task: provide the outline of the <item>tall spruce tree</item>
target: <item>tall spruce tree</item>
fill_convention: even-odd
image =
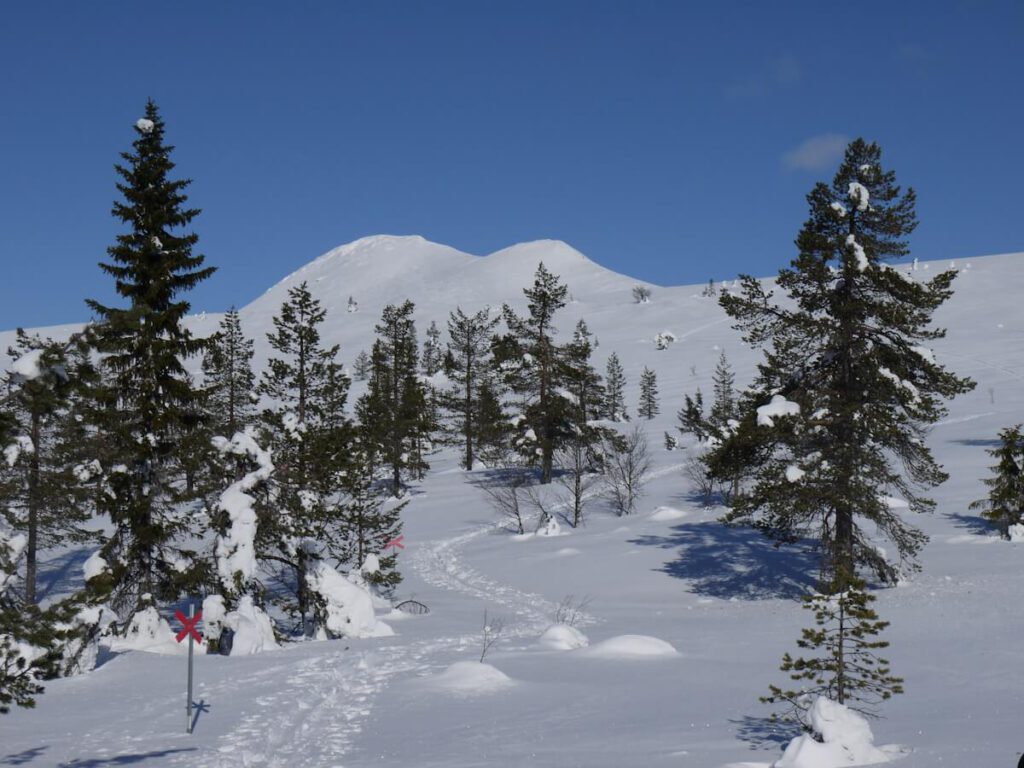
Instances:
[[[606,418],[615,421],[628,421],[628,417],[624,393],[626,382],[624,371],[616,353],[612,352],[607,359],[605,377],[605,393],[604,414]]]
[[[487,308],[467,316],[460,307],[449,315],[448,326],[450,341],[444,361],[444,371],[453,384],[442,398],[443,406],[452,416],[452,428],[463,447],[463,468],[472,470],[480,443],[487,438],[487,433],[496,427],[495,421],[503,420],[499,402],[494,410],[491,340],[500,318],[491,318]]]
[[[392,493],[397,496],[402,495],[402,475],[406,472],[418,477],[429,467],[424,458],[424,450],[433,426],[427,406],[427,391],[418,374],[418,352],[413,314],[415,306],[408,300],[400,306],[390,305],[384,309],[380,323],[376,327],[377,336],[371,356],[371,372],[367,391],[358,402],[357,411],[364,448],[390,470]]]
[[[502,309],[508,332],[495,347],[496,359],[511,390],[522,397],[524,410],[519,426],[525,432],[519,443],[532,455],[539,450],[542,485],[551,482],[555,451],[571,433],[567,412],[568,402],[560,391],[563,387],[563,349],[554,342],[556,330],[552,322],[557,311],[565,306],[568,288],[540,262],[536,271],[533,286],[523,290],[528,302],[528,316],[521,318],[506,304]],[[524,436],[533,433],[536,445]]]
[[[947,478],[924,443],[925,428],[946,413],[941,400],[972,389],[972,381],[953,375],[936,362],[925,345],[945,334],[930,325],[931,313],[950,297],[955,271],[946,271],[921,284],[883,263],[909,254],[906,238],[916,225],[914,191],[900,192],[893,173],[882,168],[880,147],[859,139],[851,143],[831,185],[818,183],[807,197],[811,216],[795,240],[799,253],[790,267],[779,272],[778,285],[794,301],[780,307],[757,279],[744,275],[737,295],[722,295],[720,303],[752,345],[766,348],[756,384],[741,400],[739,427],[713,451],[708,463],[719,479],[730,479],[741,466],[753,476],[725,519],[749,523],[779,541],[792,541],[809,534],[821,544],[821,591],[834,594],[845,590],[862,565],[885,581],[894,581],[901,567],[910,567],[925,538],[888,500],[893,497],[905,498],[911,512],[924,512],[934,505],[916,490],[936,485]],[[864,521],[895,546],[896,562],[887,560],[863,526]]]
[[[444,351],[441,341],[441,332],[435,321],[432,321],[426,332],[422,351],[421,364],[424,375],[431,377],[440,371],[443,365]]]
[[[258,544],[261,558],[283,565],[295,597],[284,607],[301,617],[304,629],[312,608],[307,582],[310,566],[316,559],[337,556],[340,532],[337,505],[353,430],[344,410],[350,383],[337,359],[338,346],[324,347],[318,330],[327,313],[304,283],[290,289],[278,316],[273,319],[274,331],[267,336],[275,355],[269,359],[260,384],[260,392],[270,404],[262,413],[263,441],[271,450],[274,464],[272,506],[260,521]]]
[[[80,420],[75,418],[76,404],[91,367],[79,336],[64,345],[18,329],[15,347],[8,350],[14,366],[6,375],[6,390],[3,405],[12,418],[13,438],[2,445],[5,460],[0,465],[0,498],[3,504],[2,514],[12,530],[25,536],[24,559],[24,599],[27,604],[35,604],[39,552],[43,549],[85,541],[90,537],[82,526],[89,518],[86,490],[78,481],[74,470],[85,440],[85,430]]]
[[[112,578],[101,580],[114,607],[127,619],[144,606],[146,594],[157,600],[175,600],[184,589],[194,589],[199,574],[193,552],[186,548],[184,539],[193,518],[184,506],[192,497],[183,481],[182,446],[201,424],[199,396],[183,365],[185,360],[204,351],[207,341],[194,338],[182,323],[191,306],[182,295],[213,274],[216,268],[203,266],[204,256],[192,253],[199,236],[186,230],[200,211],[186,207],[188,179],[172,180],[171,146],[164,144],[164,123],[154,102],[147,102],[145,116],[136,122],[132,151],[121,154],[125,164],[114,166],[123,181],[116,186],[124,198],[114,203],[112,214],[128,228],[108,250],[110,261],[99,266],[114,279],[116,292],[128,306],[108,306],[96,300],[86,301],[98,320],[91,329],[91,338],[105,373],[104,383],[94,388],[95,402],[89,410],[91,425],[101,439],[108,492],[97,497],[100,511],[110,517],[113,528],[102,550]]]
[[[638,409],[638,415],[649,420],[654,418],[659,412],[660,408],[658,400],[657,378],[654,370],[645,367],[640,378],[640,393]]]
[[[988,497],[971,503],[970,508],[982,510],[982,516],[991,521],[998,527],[1003,538],[1011,539],[1011,526],[1024,526],[1024,435],[1020,424],[1003,430],[999,433],[999,445],[987,451],[998,462],[991,467],[992,477],[984,479],[983,483],[990,489]]]
[[[210,431],[230,438],[237,432],[241,431],[253,421],[255,408],[253,400],[255,385],[255,376],[252,369],[252,361],[254,354],[254,342],[244,335],[238,311],[231,307],[221,321],[219,330],[210,340],[210,344],[203,359],[204,386],[206,390],[208,410],[210,414]]]

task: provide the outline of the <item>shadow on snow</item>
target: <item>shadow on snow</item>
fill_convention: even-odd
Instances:
[[[143,753],[127,754],[108,757],[89,758],[87,759],[77,758],[71,761],[60,764],[59,768],[101,768],[126,765],[142,764],[150,760],[176,754],[195,751],[194,747],[183,748],[159,750]]]
[[[795,599],[814,590],[818,574],[819,560],[811,541],[779,546],[760,533],[750,528],[724,525],[716,520],[694,523],[684,523],[674,526],[668,535],[647,535],[632,539],[631,543],[678,551],[676,559],[667,562],[658,570],[689,582],[690,590],[695,594],[725,599],[757,600],[778,598]]]

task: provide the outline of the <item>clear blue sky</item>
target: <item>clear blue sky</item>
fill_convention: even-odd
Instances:
[[[774,272],[794,255],[792,241],[806,214],[804,196],[816,180],[831,178],[844,137],[877,139],[901,183],[917,188],[921,224],[911,243],[919,258],[954,258],[1024,249],[1024,2],[1004,2],[562,2],[61,2],[7,2],[0,21],[0,329],[85,320],[85,296],[109,300],[113,287],[97,266],[119,229],[108,212],[115,196],[113,164],[133,139],[132,125],[150,96],[161,106],[180,174],[191,178],[201,250],[221,271],[191,294],[194,309],[214,311],[245,304],[283,276],[333,246],[371,233],[418,234],[479,255],[530,238],[562,238],[609,268],[665,285]]]

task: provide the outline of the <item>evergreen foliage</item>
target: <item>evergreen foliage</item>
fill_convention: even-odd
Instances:
[[[658,394],[656,373],[651,369],[645,367],[641,375],[640,382],[640,393],[638,409],[638,415],[649,420],[654,418],[659,412],[660,408],[658,400]]]
[[[452,416],[452,430],[464,447],[462,466],[470,471],[481,447],[493,446],[502,441],[506,422],[496,390],[491,343],[499,318],[491,318],[487,308],[469,316],[458,307],[449,317],[448,326],[450,341],[444,360],[444,371],[453,384],[442,396],[442,405]]]
[[[562,359],[565,351],[554,342],[555,328],[553,324],[554,314],[566,305],[567,287],[540,262],[536,271],[533,286],[523,290],[528,302],[529,315],[521,318],[506,304],[502,310],[508,332],[496,346],[496,360],[511,391],[522,398],[523,418],[518,422],[522,433],[518,443],[532,460],[540,459],[542,484],[551,483],[555,451],[571,433],[567,414],[568,402],[559,392],[564,387]],[[531,433],[536,439],[526,439]]]
[[[133,150],[122,154],[124,164],[115,167],[122,180],[117,186],[124,199],[113,204],[113,215],[128,228],[108,250],[110,261],[99,266],[114,279],[117,294],[128,303],[125,307],[107,306],[91,299],[87,302],[99,321],[91,328],[90,341],[100,355],[104,379],[93,388],[88,420],[97,437],[96,452],[105,473],[106,492],[96,495],[99,511],[109,517],[114,527],[102,550],[113,577],[102,582],[109,588],[108,599],[126,620],[151,600],[174,600],[184,590],[194,589],[201,575],[193,552],[182,544],[193,520],[185,505],[196,497],[182,480],[185,473],[181,446],[201,427],[200,397],[184,368],[185,360],[206,350],[206,340],[195,339],[182,323],[191,306],[181,295],[212,275],[215,268],[203,266],[204,256],[192,253],[198,236],[185,230],[200,211],[186,207],[188,180],[172,180],[171,146],[164,144],[164,124],[153,101],[149,101],[143,119],[136,123]]]
[[[441,332],[436,323],[432,321],[426,332],[423,346],[421,362],[423,373],[428,377],[432,377],[442,369],[444,355],[443,346],[441,342]]]
[[[264,443],[271,449],[275,468],[270,509],[261,517],[258,532],[258,546],[261,558],[281,564],[292,577],[287,580],[294,592],[294,601],[289,600],[285,607],[305,620],[312,614],[306,576],[314,559],[338,555],[340,545],[337,500],[352,438],[352,426],[344,411],[350,383],[337,359],[338,346],[323,347],[318,330],[327,313],[305,283],[288,290],[288,297],[273,321],[275,330],[267,336],[275,355],[269,359],[260,384],[260,392],[270,403],[261,416]]]
[[[876,598],[864,590],[863,582],[853,578],[844,591],[833,594],[815,594],[804,597],[804,608],[814,613],[816,627],[803,630],[797,646],[811,654],[794,658],[789,653],[785,654],[780,669],[801,685],[796,690],[769,685],[770,695],[762,698],[765,703],[781,703],[787,707],[779,719],[798,722],[809,730],[805,716],[808,708],[816,696],[824,696],[868,716],[876,716],[876,705],[903,691],[902,679],[892,675],[887,660],[878,656],[876,652],[888,647],[889,642],[875,639],[890,623],[880,620],[871,604]]]
[[[612,352],[609,356],[606,364],[604,416],[612,421],[628,421],[629,419],[625,402],[625,392],[626,380],[623,368],[616,353]]]
[[[982,510],[982,516],[995,524],[1004,538],[1009,539],[1011,526],[1024,524],[1024,435],[1020,424],[1003,430],[999,434],[1000,445],[987,451],[998,462],[991,467],[993,476],[982,481],[990,489],[987,497],[972,503],[969,508]]]
[[[409,472],[418,479],[429,466],[424,457],[433,425],[427,405],[428,393],[418,374],[418,351],[413,317],[414,305],[410,300],[399,306],[389,305],[384,309],[380,323],[375,327],[378,335],[371,357],[371,373],[367,391],[359,400],[357,408],[364,447],[390,470],[392,494],[399,497],[403,492],[402,475]]]
[[[368,354],[364,350],[359,352],[353,363],[353,376],[356,381],[366,381],[369,377],[371,369],[371,362]]]
[[[859,139],[850,144],[831,186],[819,182],[808,196],[811,215],[796,240],[799,253],[790,267],[780,271],[778,285],[793,301],[781,307],[758,280],[744,275],[737,295],[722,295],[720,303],[750,344],[766,349],[755,385],[741,398],[739,426],[708,455],[709,467],[720,481],[745,473],[752,479],[735,500],[726,521],[751,524],[779,541],[791,542],[810,534],[821,544],[822,591],[843,593],[862,565],[888,583],[896,579],[901,567],[910,567],[926,536],[906,522],[887,499],[904,498],[912,512],[928,511],[934,504],[915,491],[941,483],[946,477],[923,441],[926,427],[946,414],[941,400],[969,390],[974,383],[947,372],[923,345],[945,334],[929,325],[932,313],[952,294],[953,270],[920,284],[886,265],[883,260],[908,255],[906,237],[916,226],[914,191],[900,192],[893,172],[882,169],[880,147]],[[887,560],[862,526],[865,521],[896,547],[897,563]]]
[[[203,369],[208,411],[210,415],[209,428],[213,433],[230,437],[253,422],[255,406],[253,400],[256,379],[252,369],[252,361],[254,354],[254,342],[244,336],[238,311],[231,307],[221,321],[219,330],[209,341],[209,346],[203,359]]]

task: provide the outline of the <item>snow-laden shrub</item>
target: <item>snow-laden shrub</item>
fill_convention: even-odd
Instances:
[[[318,562],[307,575],[307,583],[311,591],[316,595],[323,629],[334,636],[358,638],[386,636],[392,634],[389,627],[376,619],[373,598],[360,573],[344,576],[325,562]]]
[[[790,742],[781,758],[773,764],[773,768],[838,768],[890,762],[893,754],[874,746],[874,737],[868,722],[862,716],[842,705],[823,697],[818,697],[808,710],[808,722],[814,734],[801,735]]]

